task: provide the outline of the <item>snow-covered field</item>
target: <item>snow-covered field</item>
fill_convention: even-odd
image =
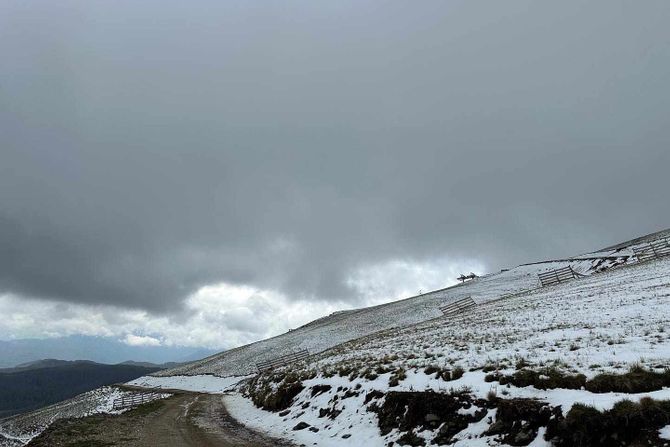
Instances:
[[[537,364],[566,363],[573,371],[591,375],[597,372],[618,370],[633,362],[652,365],[667,363],[670,356],[670,260],[654,262],[623,268],[535,291],[525,295],[480,305],[465,314],[447,319],[442,318],[409,327],[391,330],[345,344],[317,356],[311,364],[321,368],[336,367],[343,362],[368,364],[383,357],[398,356],[398,363],[413,368],[434,365],[447,368],[458,365],[467,370],[489,364],[513,366],[518,359],[523,358]]]
[[[0,447],[16,447],[24,445],[43,431],[57,419],[85,417],[93,414],[106,413],[117,414],[126,410],[113,410],[114,401],[124,396],[133,395],[133,391],[125,391],[113,386],[105,386],[79,395],[71,399],[64,401],[27,413],[0,420]],[[164,394],[156,397],[167,397],[171,394]]]
[[[619,392],[595,393],[580,389],[537,389],[533,386],[517,387],[486,380],[487,371],[502,375],[513,374],[521,361],[526,369],[553,367],[568,374],[582,373],[589,379],[600,373],[624,373],[634,364],[653,371],[662,371],[670,366],[670,259],[616,269],[506,299],[481,304],[474,309],[456,317],[434,319],[408,327],[392,329],[343,344],[318,355],[308,364],[290,368],[290,374],[308,378],[301,383],[304,387],[285,413],[262,411],[240,395],[226,397],[230,413],[244,423],[308,445],[357,445],[384,446],[399,439],[400,432],[395,430],[383,436],[379,432],[376,412],[366,411],[365,397],[372,391],[432,391],[446,393],[450,390],[466,390],[473,398],[485,399],[492,394],[506,398],[536,398],[553,407],[560,405],[567,412],[577,401],[605,411],[624,398],[637,401],[646,396],[661,400],[670,399],[670,388],[643,393],[628,394]],[[495,408],[486,417],[469,425],[454,437],[455,445],[500,445],[498,436],[482,436],[495,420]],[[437,379],[435,371],[462,370],[463,375],[455,380]],[[422,430],[414,433],[428,443],[439,430]],[[531,445],[549,445],[542,437],[542,428]],[[309,429],[293,430],[300,421],[309,424]],[[331,388],[313,396],[315,386]],[[396,387],[388,383],[402,371]],[[333,419],[324,416],[325,410],[339,414]],[[258,384],[276,386],[268,373],[269,380]]]

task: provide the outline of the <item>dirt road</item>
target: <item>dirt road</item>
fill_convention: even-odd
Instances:
[[[30,443],[30,447],[57,446],[63,447],[87,445],[94,446],[117,446],[140,447],[171,446],[214,447],[290,447],[291,443],[267,437],[239,424],[227,413],[221,395],[194,394],[183,393],[159,402],[148,404],[118,416],[98,415],[85,418],[59,421]]]

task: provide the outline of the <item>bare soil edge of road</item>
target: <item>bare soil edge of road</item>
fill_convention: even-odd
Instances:
[[[227,412],[221,395],[216,395],[181,392],[169,398],[149,403],[119,415],[100,414],[81,418],[59,420],[28,444],[29,447],[98,447],[117,446],[140,447],[166,446],[223,447],[294,447],[291,442],[272,438],[252,430],[239,423]]]

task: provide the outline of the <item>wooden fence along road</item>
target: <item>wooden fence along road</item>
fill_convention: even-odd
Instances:
[[[541,283],[542,287],[557,284],[577,278],[578,274],[573,270],[571,266],[566,267],[538,274],[539,279]]]
[[[443,314],[443,316],[452,316],[460,313],[477,305],[474,300],[469,296],[468,297],[452,302],[440,307],[440,310]]]
[[[149,392],[141,392],[137,393],[133,392],[125,395],[120,398],[118,398],[113,401],[113,410],[117,410],[135,407],[161,398],[164,393],[153,391]]]
[[[639,247],[633,247],[633,251],[639,262],[643,262],[654,259],[659,259],[663,257],[670,256],[670,244],[667,239],[661,239]]]
[[[309,357],[309,352],[306,350],[302,350],[297,352],[292,353],[269,360],[264,361],[256,363],[259,372],[265,370],[282,366],[286,365],[290,363],[298,361],[303,360]]]

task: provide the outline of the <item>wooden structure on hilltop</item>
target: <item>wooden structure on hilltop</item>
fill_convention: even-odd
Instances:
[[[453,316],[463,312],[471,308],[476,306],[476,302],[472,299],[473,298],[469,296],[459,300],[451,302],[439,308],[444,316]]]
[[[467,275],[461,274],[457,279],[461,281],[461,282],[465,282],[467,280],[471,280],[477,278],[477,276],[476,274],[471,272],[469,275]]]

